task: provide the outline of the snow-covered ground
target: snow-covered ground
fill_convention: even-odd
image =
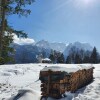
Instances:
[[[13,65],[1,65],[0,68],[0,100],[40,100],[41,95],[40,86],[41,82],[37,79],[39,79],[39,74],[40,70],[44,68],[46,66],[51,66],[48,64],[17,64]],[[92,65],[95,67],[94,72],[94,81],[92,83],[85,87],[79,90],[72,94],[73,93],[66,93],[67,97],[58,100],[100,100],[100,64],[94,64],[96,65]],[[56,99],[48,98],[48,100],[54,100]],[[60,64],[59,66],[61,66]]]

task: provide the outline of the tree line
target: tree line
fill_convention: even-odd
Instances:
[[[49,57],[52,61],[52,63],[59,63],[74,64],[89,63],[95,63],[93,64],[100,63],[100,56],[98,52],[97,51],[96,47],[94,47],[92,51],[85,51],[81,49],[82,50],[76,49],[74,46],[70,51],[68,55],[66,56],[68,57],[64,57],[64,54],[56,51],[54,50],[55,51],[52,50]]]

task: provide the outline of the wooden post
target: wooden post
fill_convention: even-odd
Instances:
[[[47,88],[47,93],[49,96],[49,92],[50,82],[50,75],[48,75],[48,79]]]
[[[47,89],[47,94],[49,95],[50,83],[50,77],[51,71],[48,71],[48,78]]]

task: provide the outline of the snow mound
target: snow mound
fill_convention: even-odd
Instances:
[[[34,100],[40,100],[40,93],[35,91],[29,90],[19,90],[17,95],[14,97],[8,100],[33,100],[34,97]]]

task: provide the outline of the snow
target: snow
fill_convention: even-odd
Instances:
[[[39,74],[40,70],[41,70],[46,66],[50,67],[51,66],[65,66],[65,65],[59,64],[57,65],[56,63],[55,65],[51,64],[17,64],[13,65],[0,65],[0,100],[40,100],[41,95],[40,86],[41,82],[37,79],[39,79]],[[95,67],[94,72],[94,81],[92,83],[81,89],[80,89],[74,93],[67,92],[64,94],[68,97],[64,97],[58,100],[100,100],[100,64],[96,64],[92,66],[94,66]],[[73,67],[78,66],[73,64],[71,65],[66,65],[67,67]],[[87,68],[86,66],[88,66],[91,64],[84,64],[86,65],[81,65],[80,69],[81,68],[84,66]],[[56,100],[54,99],[49,97],[48,100]]]
[[[52,61],[48,58],[44,58],[44,59],[41,60],[43,61]]]
[[[64,64],[60,64],[55,66],[54,65],[43,68],[42,71],[49,71],[47,70],[56,71],[62,71],[63,72],[64,71],[68,73],[75,72],[79,70],[85,69],[89,69],[93,67],[94,66],[90,64],[84,65],[70,64],[68,65]]]

